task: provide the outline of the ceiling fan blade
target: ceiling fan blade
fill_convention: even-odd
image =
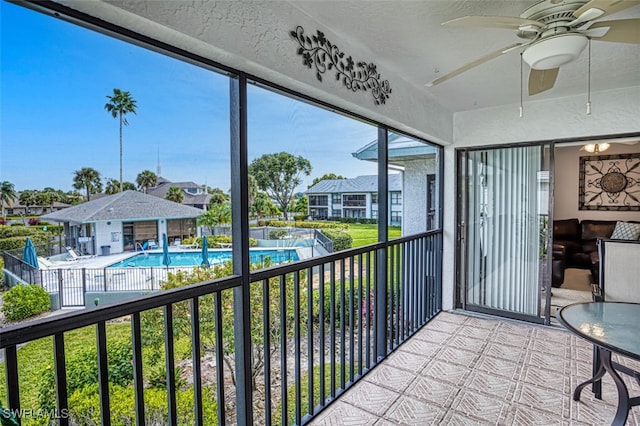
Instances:
[[[537,28],[541,28],[545,25],[537,21],[526,19],[513,17],[493,16],[465,16],[441,23],[442,25],[464,27],[482,27],[508,29],[518,29],[523,26],[532,26]]]
[[[609,27],[609,30],[602,36],[594,39],[599,41],[627,43],[640,44],[640,18],[633,19],[628,19],[608,21],[598,22],[593,24],[590,29]]]
[[[598,13],[597,14],[599,18],[606,16],[640,4],[640,0],[592,0],[573,12],[573,14],[577,19],[581,19],[581,15],[586,13],[590,15],[594,12],[588,12],[592,9],[598,9],[603,12],[602,14]]]
[[[522,43],[518,43],[506,47],[490,53],[481,57],[438,78],[426,84],[427,87],[431,87],[435,85],[439,84],[452,78],[470,69],[489,61],[522,45]]]
[[[529,96],[532,96],[550,89],[553,88],[559,72],[559,68],[543,70],[532,69],[530,69],[528,84],[528,90]]]

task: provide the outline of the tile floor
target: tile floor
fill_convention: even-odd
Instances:
[[[612,380],[606,375],[603,384],[603,400],[594,399],[589,387],[583,390],[580,402],[573,401],[571,395],[575,386],[591,377],[592,346],[557,326],[546,327],[506,320],[443,311],[420,331],[316,418],[311,425],[429,425],[435,424],[458,425],[606,425],[611,423],[617,402],[617,392]],[[640,407],[634,407],[629,414],[627,425],[640,425]],[[631,396],[640,395],[640,385],[625,377]],[[622,363],[630,365],[630,361],[618,359]]]

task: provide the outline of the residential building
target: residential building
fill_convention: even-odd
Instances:
[[[203,210],[207,210],[212,196],[206,192],[206,187],[190,181],[184,182],[172,182],[160,176],[157,179],[157,186],[148,188],[147,194],[165,199],[170,187],[177,187],[181,189],[183,193],[183,199],[182,204]]]
[[[378,175],[369,175],[352,178],[324,180],[314,185],[305,192],[309,201],[309,216],[313,219],[318,219],[322,220],[343,218],[364,219],[378,219]],[[400,173],[389,174],[388,188],[389,224],[395,226],[400,226],[402,222],[402,186]]]
[[[97,254],[107,254],[138,250],[150,240],[161,246],[163,233],[167,235],[169,245],[174,241],[198,235],[196,223],[196,218],[203,212],[198,209],[173,202],[137,191],[129,190],[103,197],[42,216],[42,220],[63,223],[66,245],[79,249],[82,253]]]

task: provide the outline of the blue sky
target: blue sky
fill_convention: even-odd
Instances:
[[[72,189],[73,172],[83,167],[91,167],[99,171],[104,181],[119,177],[119,153],[118,122],[103,108],[114,88],[129,91],[137,103],[137,114],[128,116],[130,125],[123,130],[123,180],[134,182],[138,173],[146,169],[156,172],[159,156],[162,176],[172,181],[191,181],[228,190],[230,186],[228,84],[226,76],[132,45],[25,8],[0,1],[1,32],[0,141],[0,181],[11,181],[18,190],[51,187],[67,191]],[[285,151],[308,158],[314,170],[299,189],[304,189],[316,177],[332,172],[349,177],[376,173],[376,165],[354,159],[350,154],[378,136],[375,128],[253,86],[249,90],[249,161],[265,153]]]

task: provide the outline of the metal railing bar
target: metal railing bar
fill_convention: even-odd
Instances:
[[[364,272],[363,263],[363,254],[358,254],[358,279],[357,308],[356,312],[358,320],[358,366],[358,373],[361,374],[363,365],[363,294],[362,295],[363,287]]]
[[[19,380],[17,353],[17,349],[15,345],[5,347],[5,373],[7,388],[7,400],[8,408],[19,412],[21,407],[20,403]]]
[[[144,424],[145,415],[144,392],[143,362],[142,357],[142,341],[141,330],[140,313],[137,312],[132,315],[131,328],[132,326],[132,347],[133,357],[134,391],[135,397],[134,406],[137,424]]]
[[[389,318],[389,334],[387,338],[387,344],[385,348],[385,352],[388,352],[390,347],[394,347],[392,343],[395,337],[396,324],[393,322],[397,321],[396,297],[396,282],[394,278],[395,267],[395,253],[397,250],[397,246],[393,245],[388,248],[387,258],[388,260],[388,282],[379,284],[386,287],[388,294],[388,302],[390,307]]]
[[[264,378],[265,400],[265,423],[267,426],[271,425],[272,410],[271,403],[272,399],[271,394],[271,336],[270,315],[271,317],[270,306],[269,281],[268,279],[263,279],[262,282],[263,304],[263,319],[264,341]]]
[[[49,336],[59,332],[65,332],[90,325],[94,325],[100,321],[107,321],[139,312],[163,306],[170,303],[187,300],[193,297],[205,295],[218,291],[239,286],[240,282],[239,276],[232,276],[221,279],[168,290],[124,301],[114,305],[99,306],[88,310],[76,311],[5,327],[0,335],[0,349],[7,347]]]
[[[355,260],[353,256],[350,256],[349,261],[349,303],[348,307],[349,317],[349,365],[350,365],[349,374],[350,381],[353,381],[354,374],[355,342],[355,335],[354,300],[355,294],[354,290],[355,268]]]
[[[340,280],[340,352],[340,361],[341,365],[340,372],[340,387],[344,389],[346,381],[346,367],[345,369],[346,363],[346,328],[345,307],[346,303],[345,298],[345,259],[339,260]]]
[[[54,336],[54,360],[55,384],[57,407],[59,413],[67,412],[68,408],[67,391],[67,383],[65,359],[64,334],[62,333],[56,333]],[[66,426],[69,424],[69,420],[67,416],[62,416],[59,420],[61,426]]]
[[[280,275],[280,326],[281,348],[286,353],[281,355],[281,394],[282,416],[282,424],[285,426],[288,424],[288,401],[287,358],[286,354],[287,342],[287,332],[286,325],[287,327],[286,314],[287,310],[286,283],[286,279],[285,275]]]
[[[371,324],[372,320],[371,303],[371,276],[372,272],[371,261],[371,252],[367,252],[366,257],[367,274],[366,281],[365,305],[366,323],[366,368],[369,368],[371,364]]]
[[[202,390],[201,364],[200,349],[200,322],[199,299],[198,297],[193,297],[190,302],[191,324],[192,350],[193,385],[194,391],[194,424],[203,424]]]
[[[165,362],[167,393],[167,406],[168,424],[172,426],[177,424],[176,388],[175,377],[174,341],[173,324],[173,317],[172,304],[170,303],[164,307]]]
[[[300,326],[300,293],[299,289],[300,281],[300,275],[298,270],[293,274],[294,284],[294,336],[294,348],[295,352],[294,361],[295,413],[295,423],[300,425],[301,415],[301,402],[302,398],[301,391],[301,346],[300,341],[301,337]],[[284,352],[283,356],[286,356],[287,348],[283,346],[282,351]]]
[[[335,398],[336,394],[336,327],[335,284],[335,262],[330,262],[330,305],[330,359],[330,394],[331,398]]]
[[[306,415],[313,413],[314,401],[314,335],[313,306],[314,302],[313,297],[313,283],[314,281],[313,270],[310,266],[307,270],[307,352],[308,354],[307,359],[308,385],[307,390],[308,398],[307,402],[308,406]]]
[[[219,425],[225,423],[225,403],[224,380],[224,368],[223,366],[224,360],[223,339],[222,341],[223,331],[223,319],[222,296],[222,292],[220,291],[213,294],[215,329],[215,335],[216,383],[217,411]]]
[[[108,426],[111,424],[109,394],[109,379],[108,360],[107,347],[106,324],[103,320],[96,324],[96,338],[98,370],[98,383],[100,402],[100,411],[101,425]]]
[[[325,264],[321,264],[319,267],[319,290],[320,294],[319,299],[319,365],[320,363],[319,372],[319,400],[320,404],[323,404],[326,397],[325,380],[325,320],[326,322],[325,313],[325,282],[324,278],[325,272]]]

